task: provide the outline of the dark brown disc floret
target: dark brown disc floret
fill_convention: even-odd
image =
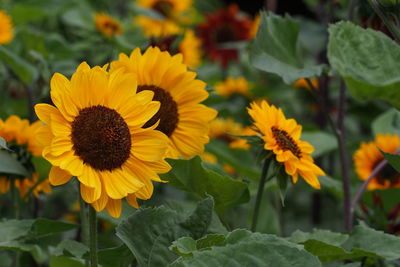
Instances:
[[[153,101],[159,101],[161,105],[158,111],[150,120],[145,123],[143,127],[146,128],[151,126],[155,124],[159,120],[160,120],[159,124],[156,129],[162,132],[168,136],[168,137],[172,135],[178,124],[179,120],[178,110],[176,102],[174,101],[172,97],[168,92],[163,89],[156,86],[150,85],[139,85],[137,91],[139,92],[145,90],[150,90],[154,92]]]
[[[75,119],[72,124],[72,132],[71,136],[72,140],[74,153],[85,163],[97,170],[103,171],[107,170],[111,171],[122,166],[129,157],[131,148],[131,138],[130,131],[127,124],[118,112],[113,109],[108,108],[104,106],[97,105],[97,106],[88,107],[81,110]]]
[[[297,158],[301,158],[302,154],[300,149],[294,139],[284,130],[278,129],[277,127],[273,126],[271,129],[274,137],[280,148],[285,151],[290,150]]]

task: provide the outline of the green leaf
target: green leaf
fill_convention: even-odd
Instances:
[[[4,138],[0,137],[0,149],[6,149],[4,150],[13,151],[9,148],[8,148],[7,144]]]
[[[328,59],[333,68],[344,78],[346,85],[354,96],[362,100],[375,99],[375,98],[387,101],[397,107],[400,107],[400,92],[398,89],[400,85],[400,74],[397,69],[400,69],[400,46],[383,33],[370,29],[364,29],[349,22],[340,22],[329,27],[329,31],[330,35],[328,47]]]
[[[288,185],[288,181],[290,178],[288,174],[286,173],[285,169],[281,164],[276,162],[275,165],[276,170],[277,168],[276,174],[276,178],[278,187],[279,195],[281,200],[282,206],[284,206],[284,202]]]
[[[150,208],[139,210],[120,223],[116,230],[117,235],[127,246],[131,250],[138,262],[140,266],[165,266],[175,260],[177,255],[168,249],[172,242],[184,236],[194,237],[198,238],[201,233],[205,233],[211,221],[211,217],[207,218],[212,213],[211,197],[200,201],[195,211],[187,218],[173,210],[164,207]]]
[[[80,260],[64,256],[53,256],[50,258],[49,265],[51,267],[85,267],[85,264],[83,260]]]
[[[360,251],[366,251],[370,253],[373,253],[387,260],[396,260],[400,259],[400,237],[384,233],[385,232],[375,230],[364,225],[359,225],[354,227],[352,231],[349,239],[344,246],[353,248],[353,250]]]
[[[51,220],[43,218],[40,218],[35,220],[32,226],[32,231],[34,236],[37,237],[41,237],[52,234],[68,231],[76,228],[80,226],[77,224],[73,224],[59,221]]]
[[[170,184],[182,190],[196,194],[201,198],[206,198],[208,194],[212,196],[215,202],[215,207],[218,212],[222,212],[228,208],[238,204],[247,202],[249,199],[249,193],[247,184],[241,181],[233,179],[227,175],[223,175],[214,171],[207,169],[202,163],[200,157],[196,157],[189,160],[168,160],[172,167],[172,170],[163,178],[171,182]]]
[[[298,243],[302,243],[310,239],[314,239],[320,241],[336,246],[340,246],[350,237],[346,234],[336,233],[329,230],[313,229],[312,233],[303,232],[299,230],[297,230],[293,233],[289,239],[292,242]]]
[[[13,21],[15,24],[30,23],[36,21],[38,21],[46,18],[47,17],[47,13],[42,9],[37,7],[24,4],[25,5],[14,5],[11,12]]]
[[[261,22],[255,39],[251,47],[250,56],[250,60],[253,66],[264,71],[277,74],[277,75],[281,76],[285,83],[290,84],[301,78],[309,78],[320,75],[323,69],[323,65],[313,66],[305,66],[304,61],[299,52],[299,45],[298,38],[300,25],[289,16],[282,17],[271,13],[261,12]]]
[[[372,130],[375,137],[378,134],[399,134],[400,126],[400,112],[396,109],[393,108],[389,110],[378,116],[372,123]]]
[[[393,168],[398,172],[400,172],[400,155],[395,154],[387,153],[378,148],[383,155],[384,157]]]
[[[89,248],[83,244],[73,240],[62,240],[57,246],[54,252],[53,253],[54,256],[64,256],[71,257],[82,258],[85,253],[89,252]]]
[[[312,154],[312,156],[316,158],[329,152],[337,148],[337,142],[336,138],[332,135],[321,131],[318,131],[314,132],[303,132],[301,136],[301,139],[310,143],[313,145],[315,150]]]
[[[203,250],[193,251],[193,257],[182,257],[170,265],[174,267],[187,266],[193,267],[202,266],[281,266],[283,267],[288,266],[292,267],[301,266],[322,266],[317,258],[306,251],[302,249],[302,247],[275,236],[258,233],[252,233],[246,230],[235,230],[226,236],[226,246],[214,246],[209,250]]]
[[[329,176],[320,176],[319,179],[321,185],[321,189],[325,191],[327,191],[339,198],[343,198],[343,188],[342,181],[333,178]]]
[[[26,177],[30,177],[29,173],[23,165],[12,156],[9,152],[2,150],[0,150],[0,173],[11,174],[20,175]]]
[[[193,256],[193,251],[200,250],[207,250],[214,246],[226,246],[226,240],[225,235],[219,234],[209,234],[202,238],[195,240],[190,237],[183,237],[173,242],[170,248],[174,252],[182,257]]]
[[[0,59],[2,59],[13,72],[17,75],[20,80],[26,84],[29,84],[38,77],[38,72],[34,66],[33,66],[22,58],[15,54],[14,53],[3,46],[0,46]]]
[[[99,264],[103,267],[124,267],[128,266],[133,262],[134,258],[133,254],[132,253],[126,245],[122,245],[114,248],[105,249],[101,250],[98,251],[98,258]]]
[[[208,249],[214,246],[224,246],[226,243],[226,239],[224,235],[218,234],[210,234],[196,241],[196,245],[197,249],[201,250],[202,249]]]
[[[42,157],[32,157],[32,162],[35,168],[35,172],[38,173],[38,174],[41,179],[41,180],[46,179],[48,178],[50,170],[52,166],[49,162]]]

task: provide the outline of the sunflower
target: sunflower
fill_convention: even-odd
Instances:
[[[292,182],[296,183],[299,175],[314,188],[320,189],[320,184],[317,176],[321,175],[325,175],[324,171],[314,164],[311,154],[314,150],[313,146],[307,142],[300,140],[302,128],[294,119],[287,119],[281,110],[263,100],[260,104],[254,102],[250,104],[250,108],[248,108],[248,112],[254,121],[254,125],[261,135],[265,143],[264,149],[272,151],[275,156],[277,161],[284,166],[286,173],[292,177]]]
[[[205,144],[209,142],[208,129],[209,131],[209,122],[216,117],[217,111],[199,103],[208,98],[208,93],[205,89],[206,84],[202,81],[195,79],[196,73],[188,71],[186,66],[182,62],[182,54],[172,56],[167,52],[163,52],[157,47],[149,47],[143,55],[138,48],[133,51],[129,57],[124,54],[120,54],[119,59],[111,63],[111,72],[119,71],[121,68],[124,72],[136,75],[138,80],[138,91],[149,90],[154,92],[154,100],[160,101],[161,105],[160,110],[144,125],[147,127],[159,121],[156,128],[169,137],[169,145],[167,157],[172,158],[190,158],[195,155],[202,154]]]
[[[309,90],[313,90],[307,82],[305,78],[300,78],[302,79],[298,79],[293,85],[293,87],[298,88],[304,88]],[[317,78],[311,78],[310,81],[313,87],[317,89],[319,89],[319,83]]]
[[[4,138],[7,141],[8,145],[18,156],[19,161],[30,171],[34,171],[34,167],[31,161],[32,156],[40,156],[42,152],[43,148],[36,140],[36,133],[41,126],[41,122],[37,121],[31,124],[28,120],[19,118],[18,116],[12,115],[4,121],[0,119],[0,137]],[[39,197],[39,192],[43,192],[47,194],[51,193],[51,188],[48,182],[48,179],[43,180],[40,184],[36,185],[38,182],[38,173],[33,172],[31,178],[23,177],[15,177],[15,187],[19,190],[21,198],[24,197],[31,187],[35,187],[33,192],[36,197]],[[5,193],[10,189],[11,181],[10,177],[0,177],[0,193]]]
[[[246,96],[249,96],[249,92],[250,84],[244,77],[232,78],[234,77],[228,77],[226,80],[215,85],[215,89],[218,94],[225,97],[228,97],[234,94],[238,94]]]
[[[198,26],[198,30],[201,41],[202,39],[204,52],[213,61],[217,61],[221,63],[223,67],[227,66],[230,60],[238,60],[238,50],[234,48],[224,48],[220,46],[225,43],[249,40],[252,37],[251,32],[252,22],[248,17],[239,16],[238,12],[239,10],[237,5],[231,5],[227,8],[218,10],[214,13],[206,15],[206,21]]]
[[[181,30],[179,24],[186,23],[188,17],[185,17],[190,10],[192,4],[192,0],[139,0],[138,3],[139,6],[146,9],[150,9],[160,14],[163,18],[157,19],[148,17],[143,15],[139,15],[135,18],[134,22],[140,26],[143,30],[145,36],[150,37],[159,37],[178,34]]]
[[[6,44],[12,41],[12,40],[14,36],[12,21],[10,17],[5,11],[1,10],[0,11],[0,44]]]
[[[182,53],[183,57],[183,63],[187,65],[190,68],[194,69],[198,67],[200,65],[201,61],[202,52],[201,47],[201,41],[200,39],[196,37],[193,30],[188,29],[185,33],[183,39],[180,44],[179,47],[179,52]]]
[[[116,20],[110,16],[104,13],[96,13],[94,17],[95,23],[98,31],[102,33],[105,37],[110,38],[115,35],[119,35],[122,33],[122,29],[120,23]]]
[[[172,35],[164,37],[157,38],[157,40],[153,37],[151,41],[150,46],[157,47],[162,51],[166,51],[173,55],[178,54],[176,53],[181,53],[183,57],[183,63],[187,65],[188,67],[193,69],[197,67],[201,62],[201,41],[194,34],[193,30],[187,29],[179,45],[177,46],[173,45],[176,43],[179,36],[177,35]]]
[[[69,181],[72,176],[76,176],[80,183],[81,195],[86,202],[91,204],[98,211],[106,209],[111,216],[119,218],[121,211],[121,199],[126,197],[129,203],[136,202],[136,198],[147,199],[151,197],[153,190],[152,181],[162,182],[157,174],[170,171],[170,166],[163,160],[167,147],[168,138],[162,133],[153,129],[158,125],[148,124],[142,127],[160,109],[160,103],[152,101],[154,92],[147,90],[142,90],[137,93],[136,79],[134,75],[116,71],[110,74],[103,68],[98,67],[90,68],[84,61],[77,69],[70,80],[58,73],[54,74],[51,80],[51,89],[50,94],[55,107],[47,104],[37,104],[35,108],[36,114],[45,125],[38,133],[38,138],[44,146],[43,155],[53,166],[50,171],[49,177],[51,185],[62,185]]]
[[[355,153],[353,157],[356,171],[357,174],[361,180],[367,180],[376,166],[385,158],[381,153],[378,148],[387,153],[395,153],[400,147],[400,139],[398,135],[382,134],[378,134],[373,142],[361,143],[360,148]],[[400,188],[400,175],[394,168],[387,164],[370,182],[367,187],[368,190],[392,188]]]
[[[229,144],[229,147],[234,148],[249,149],[249,144],[244,140],[232,135],[243,135],[244,129],[241,124],[236,122],[231,118],[226,119],[222,118],[217,118],[210,123],[210,134],[209,132],[210,137],[216,139],[220,140]]]

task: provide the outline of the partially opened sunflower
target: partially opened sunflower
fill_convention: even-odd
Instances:
[[[209,122],[216,117],[217,111],[199,103],[208,98],[208,93],[205,89],[206,84],[202,81],[195,79],[196,73],[188,71],[186,65],[182,63],[182,54],[177,54],[172,56],[167,52],[163,52],[157,47],[149,47],[143,55],[138,48],[133,51],[129,57],[124,54],[120,54],[119,59],[111,63],[111,73],[122,70],[125,73],[135,74],[137,77],[138,91],[149,90],[154,92],[154,100],[161,102],[160,110],[143,126],[147,127],[158,122],[156,129],[164,133],[169,139],[167,157],[172,158],[183,158],[187,159],[203,153],[205,144],[209,142]]]
[[[161,103],[152,100],[155,93],[149,90],[137,91],[137,80],[133,74],[116,71],[110,74],[103,68],[98,67],[90,68],[86,63],[82,63],[77,69],[70,80],[58,73],[54,74],[51,80],[51,98],[55,106],[44,104],[35,105],[36,114],[45,125],[38,133],[38,138],[44,146],[43,156],[53,165],[49,175],[50,183],[54,185],[60,185],[69,181],[72,176],[76,176],[80,183],[81,196],[87,203],[91,203],[94,208],[99,211],[105,208],[112,217],[119,217],[121,212],[121,199],[125,197],[131,205],[137,207],[136,198],[147,199],[151,197],[153,190],[152,181],[162,182],[157,174],[170,171],[170,166],[163,160],[167,146],[168,139],[162,132],[153,129],[158,126],[150,124],[143,126],[146,122],[158,112]]]
[[[299,175],[309,184],[316,189],[320,189],[320,184],[317,176],[325,175],[324,171],[319,168],[314,162],[311,154],[315,149],[310,143],[300,140],[302,128],[294,119],[287,119],[280,108],[268,104],[265,100],[258,104],[255,102],[251,103],[248,112],[254,121],[254,125],[261,135],[265,143],[263,148],[270,151],[275,155],[276,161],[283,165],[286,173],[292,177],[292,182],[296,183]]]

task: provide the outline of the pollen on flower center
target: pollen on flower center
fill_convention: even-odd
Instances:
[[[160,0],[162,1],[158,1],[152,6],[152,10],[153,9],[162,14],[163,16],[168,17],[170,14],[173,7],[172,3],[168,1],[164,1]]]
[[[129,129],[126,123],[119,113],[112,109],[98,105],[96,106],[88,107],[81,110],[75,119],[72,124],[72,131],[71,136],[75,155],[79,156],[83,162],[100,171],[107,170],[111,171],[122,166],[125,161],[129,158],[131,146],[131,137]]]
[[[273,126],[271,128],[274,138],[278,144],[278,145],[282,150],[287,151],[285,150],[290,150],[296,157],[301,158],[301,150],[293,139],[286,131],[282,130],[279,129]]]
[[[179,120],[177,105],[176,103],[168,92],[156,86],[150,85],[139,85],[137,91],[139,92],[145,90],[150,90],[154,92],[153,101],[159,101],[161,105],[159,111],[148,121],[144,124],[143,128],[149,127],[155,124],[159,120],[160,120],[159,124],[156,129],[162,132],[168,136],[171,136],[178,124]]]

